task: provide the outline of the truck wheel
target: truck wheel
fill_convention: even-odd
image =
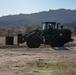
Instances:
[[[64,39],[61,37],[57,37],[52,41],[51,46],[54,47],[63,47],[64,45]]]
[[[29,40],[27,40],[26,43],[29,48],[30,48]]]
[[[33,37],[29,40],[30,49],[31,48],[36,48],[40,47],[41,41],[41,39],[37,36]]]

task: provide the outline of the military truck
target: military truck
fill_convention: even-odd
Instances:
[[[40,47],[41,44],[48,45],[50,45],[52,47],[63,47],[66,43],[74,41],[73,40],[71,36],[72,32],[70,30],[66,29],[63,28],[63,26],[59,26],[59,23],[53,22],[44,22],[42,25],[42,29],[38,29],[38,28],[28,33],[23,35],[24,34],[18,34],[18,40],[17,41],[18,45],[22,43],[26,42],[27,46],[30,48],[36,48]]]

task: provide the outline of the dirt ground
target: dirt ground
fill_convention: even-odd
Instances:
[[[69,68],[68,67],[69,72],[68,70],[67,73],[64,74],[64,72],[67,72],[65,71],[60,73],[56,75],[76,75],[76,67],[75,67],[76,66],[75,61],[76,63],[76,40],[74,40],[74,42],[69,43],[64,46],[65,47],[61,47],[57,48],[59,47],[52,48],[49,46],[42,46],[39,48],[31,49],[26,46],[23,45],[22,47],[22,45],[18,47],[19,46],[12,46],[14,47],[10,46],[6,46],[1,43],[0,44],[1,44],[0,49],[0,75],[54,75],[53,72],[53,70],[54,70],[55,73],[57,70],[58,73],[59,68],[58,70],[56,69],[50,69],[48,71],[46,70],[47,68],[44,69],[43,67],[41,68],[40,66],[39,69],[37,65],[36,67],[36,61],[37,63],[39,62],[52,63],[66,62],[65,61],[68,63],[69,62],[74,62],[72,67],[71,65],[69,70]],[[70,71],[72,71],[73,72],[69,74]],[[76,39],[76,37],[72,37],[75,39]],[[44,63],[42,63],[43,66]],[[75,65],[74,67],[74,65],[75,63]]]

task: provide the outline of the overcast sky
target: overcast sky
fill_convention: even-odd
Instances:
[[[60,9],[61,8],[70,9],[74,10],[72,9],[76,9],[76,0],[0,0],[0,16],[7,15],[13,14],[11,15],[16,14],[20,14],[21,13],[28,14],[33,13],[41,11],[48,11],[50,9]]]

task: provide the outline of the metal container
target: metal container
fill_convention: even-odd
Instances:
[[[13,45],[14,43],[14,37],[10,36],[7,36],[5,39],[5,45]]]

